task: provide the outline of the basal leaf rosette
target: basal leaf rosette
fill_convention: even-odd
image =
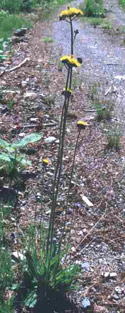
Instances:
[[[81,121],[81,120],[77,122],[77,126],[79,130],[81,130],[85,129],[88,125],[88,123],[84,121]]]
[[[66,55],[62,57],[60,58],[62,59],[60,59],[62,63],[66,65],[71,68],[74,67],[79,67],[80,65],[80,61],[79,63],[78,59],[74,58],[73,54],[72,56]]]
[[[60,21],[61,20],[65,20],[68,16],[70,18],[75,17],[80,15],[84,15],[83,11],[81,9],[73,8],[75,7],[72,8],[68,7],[67,10],[61,11],[60,15],[59,16]]]

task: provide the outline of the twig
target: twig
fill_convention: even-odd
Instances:
[[[10,69],[5,69],[5,71],[3,71],[0,75],[1,77],[4,73],[8,72],[11,72],[19,68],[23,65],[28,61],[29,61],[29,58],[25,58],[21,63],[14,67]]]
[[[77,245],[76,250],[85,240],[93,231],[100,222],[104,217],[106,215],[107,211],[107,208],[103,214],[95,224],[86,235],[81,242]],[[83,247],[83,249],[84,249],[84,248]],[[82,250],[81,249],[81,251],[82,251]]]

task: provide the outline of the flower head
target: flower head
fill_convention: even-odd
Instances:
[[[43,161],[43,165],[46,166],[50,164],[50,161],[49,160],[45,158],[46,159],[41,160]]]
[[[88,126],[87,122],[85,122],[80,120],[80,121],[77,122],[77,126],[79,130],[87,128],[85,127]]]
[[[67,96],[69,96],[69,98],[72,92],[72,90],[68,88],[67,89],[65,88],[62,93],[62,95]]]
[[[62,11],[59,16],[59,19],[62,20],[66,19],[68,17],[72,17],[80,15],[84,15],[83,11],[81,9],[73,8],[68,7],[67,10]]]
[[[72,56],[66,55],[62,57],[61,57],[60,61],[61,59],[62,63],[68,65],[70,67],[79,67],[80,65],[79,61],[75,58],[74,58],[73,54]]]

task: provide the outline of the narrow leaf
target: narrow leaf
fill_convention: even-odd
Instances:
[[[2,139],[0,139],[0,146],[4,148],[8,148],[10,145],[11,144],[6,141]]]

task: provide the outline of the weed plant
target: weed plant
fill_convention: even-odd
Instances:
[[[9,179],[10,177],[11,184],[13,180],[18,180],[21,172],[27,165],[31,165],[31,162],[26,159],[20,152],[20,149],[24,148],[27,144],[36,142],[37,141],[41,139],[42,135],[43,134],[33,133],[31,134],[26,136],[18,142],[17,143],[13,143],[11,144],[6,141],[2,139],[0,139],[0,147],[1,147],[7,152],[1,152],[0,155],[0,171],[3,175],[8,176]]]
[[[74,44],[78,30],[73,31],[73,20],[79,15],[84,13],[81,10],[73,8],[69,8],[66,10],[61,12],[60,16],[60,20],[64,20],[70,25],[71,39],[71,49],[70,54],[64,56],[60,59],[65,68],[67,74],[65,88],[62,93],[64,97],[64,102],[62,110],[59,132],[59,145],[56,165],[52,190],[52,197],[51,212],[49,222],[49,227],[43,244],[41,241],[41,234],[36,226],[35,239],[31,236],[32,244],[31,248],[26,249],[25,258],[22,264],[22,278],[16,289],[17,299],[27,307],[33,308],[37,311],[43,310],[45,312],[63,311],[61,306],[59,309],[59,301],[62,306],[64,303],[65,293],[70,290],[76,288],[76,284],[75,280],[78,275],[79,270],[79,266],[70,264],[64,265],[64,260],[66,257],[68,251],[68,247],[64,248],[62,244],[63,238],[64,237],[67,214],[67,210],[72,179],[79,137],[82,129],[86,129],[87,123],[81,121],[77,123],[78,129],[78,134],[74,152],[73,162],[70,176],[68,192],[66,198],[64,209],[64,217],[62,231],[58,241],[55,237],[55,212],[57,205],[58,197],[60,190],[60,181],[62,172],[64,151],[66,131],[67,116],[72,92],[72,85],[73,69],[79,67],[82,62],[81,58],[76,59],[74,56]],[[48,165],[47,159],[44,159],[44,166]]]
[[[99,102],[100,101],[96,102],[96,100],[94,106],[96,109],[96,118],[98,122],[103,121],[101,120],[106,121],[107,121],[111,119],[111,105],[107,104],[109,103]]]
[[[45,7],[49,7],[54,4],[55,5],[61,5],[67,2],[66,0],[1,0],[0,3],[0,9],[5,10],[12,14],[13,13],[18,13],[22,11],[27,12],[31,12],[35,7],[39,6],[45,8]]]
[[[95,17],[100,16],[104,14],[103,1],[104,0],[85,0],[85,12],[86,16],[93,17],[91,16]]]
[[[119,151],[120,147],[120,143],[122,135],[122,133],[120,127],[120,126],[115,123],[108,129],[107,136],[107,148],[113,150]]]
[[[10,14],[6,11],[1,10],[0,13],[0,38],[4,39],[2,40],[7,40],[11,35],[14,30],[23,27],[27,27],[27,28],[31,27],[31,22],[27,19],[20,16],[21,15]],[[2,47],[2,42],[1,44],[1,49]]]
[[[14,276],[12,268],[11,258],[9,250],[8,250],[4,227],[8,218],[10,212],[8,207],[7,206],[5,207],[1,205],[0,212],[0,312],[3,313],[7,313],[11,312],[14,313],[12,302],[11,300],[7,302],[4,301],[4,296],[8,288],[10,288],[13,282]]]
[[[125,8],[125,0],[119,0],[119,5],[123,7],[124,10]]]

